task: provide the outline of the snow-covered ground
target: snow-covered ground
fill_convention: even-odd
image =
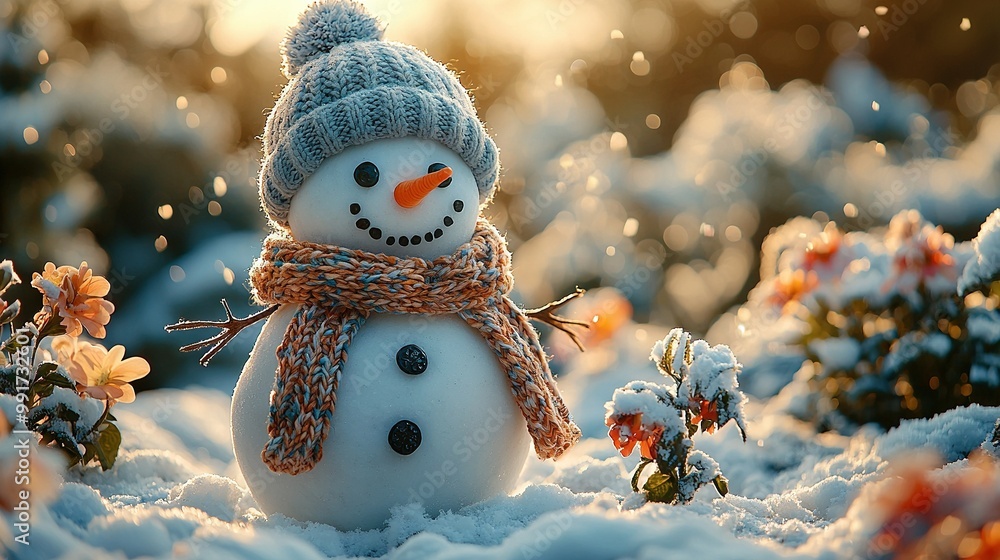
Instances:
[[[397,508],[382,530],[345,533],[321,524],[303,523],[278,515],[267,517],[258,509],[240,476],[231,448],[228,394],[212,389],[166,389],[140,394],[136,403],[115,408],[124,439],[117,464],[107,473],[96,467],[69,471],[57,497],[46,506],[33,505],[29,547],[15,543],[8,551],[11,558],[317,558],[370,556],[390,558],[711,558],[718,559],[879,557],[869,544],[880,523],[869,504],[871,491],[883,484],[892,465],[934,452],[946,470],[964,468],[967,455],[984,441],[1000,414],[1000,408],[973,407],[955,410],[929,420],[910,421],[887,433],[865,427],[851,437],[816,433],[811,426],[782,413],[776,405],[752,399],[747,406],[748,442],[744,444],[733,424],[710,436],[696,436],[696,446],[716,458],[730,482],[731,494],[721,499],[710,484],[688,506],[639,505],[629,487],[628,475],[638,457],[620,458],[606,434],[603,404],[616,388],[633,379],[657,380],[656,368],[646,360],[650,343],[660,334],[655,327],[631,324],[620,329],[611,341],[566,362],[561,383],[585,438],[559,462],[528,461],[516,492],[453,512],[428,512],[416,504]]]

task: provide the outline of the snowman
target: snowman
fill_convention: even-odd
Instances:
[[[561,399],[527,314],[510,302],[510,257],[502,237],[478,212],[493,194],[498,176],[497,148],[478,118],[469,95],[452,72],[414,47],[382,40],[381,24],[357,3],[342,1],[314,4],[302,16],[283,44],[284,70],[289,80],[266,123],[260,183],[261,201],[274,230],[250,273],[255,300],[271,307],[247,319],[234,319],[226,306],[227,322],[183,322],[170,329],[221,325],[224,334],[186,349],[216,342],[215,352],[249,322],[268,316],[236,386],[232,404],[233,441],[239,468],[262,510],[349,530],[381,527],[393,506],[419,501],[430,514],[462,507],[513,490],[532,443],[539,458],[556,458],[580,437]],[[566,330],[567,321],[552,314],[550,306],[535,316]]]

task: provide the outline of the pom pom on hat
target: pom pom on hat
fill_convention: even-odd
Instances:
[[[298,73],[301,68],[316,57],[330,52],[339,45],[357,41],[376,41],[382,39],[383,29],[378,19],[369,13],[362,4],[353,0],[337,0],[314,3],[301,15],[297,24],[291,27],[285,40],[282,45],[283,65],[282,71],[290,78]]]
[[[289,80],[267,118],[263,136],[263,155],[258,179],[262,206],[274,226],[285,229],[292,198],[308,177],[317,171],[324,160],[348,148],[381,139],[412,137],[440,143],[462,158],[474,175],[482,204],[489,200],[495,190],[499,173],[498,149],[477,114],[471,96],[454,73],[419,49],[383,39],[381,23],[354,0],[325,0],[311,5],[289,32],[282,46],[283,70]]]

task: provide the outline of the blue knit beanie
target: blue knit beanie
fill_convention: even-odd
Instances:
[[[360,4],[350,0],[321,1],[310,6],[291,29],[282,45],[283,71],[289,79],[265,124],[259,185],[262,206],[272,222],[285,229],[291,199],[307,177],[314,173],[323,161],[349,147],[381,139],[412,136],[440,142],[460,156],[473,171],[483,203],[493,194],[499,171],[498,149],[479,119],[469,95],[453,72],[410,45],[382,40],[382,25]]]

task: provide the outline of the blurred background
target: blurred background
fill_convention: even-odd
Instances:
[[[518,301],[535,307],[579,287],[616,289],[598,314],[711,334],[712,325],[739,303],[759,278],[759,244],[770,229],[798,215],[834,220],[851,230],[885,224],[898,209],[914,208],[966,241],[1000,200],[1000,41],[1000,3],[969,0],[809,0],[796,2],[712,0],[371,0],[365,3],[387,23],[387,38],[416,45],[459,72],[502,151],[502,190],[486,213],[508,237],[514,257]],[[257,203],[256,176],[264,119],[285,81],[279,70],[279,41],[307,2],[256,0],[0,0],[0,258],[12,258],[23,279],[49,262],[77,265],[83,260],[110,280],[116,310],[106,339],[148,359],[154,370],[137,387],[207,385],[231,390],[257,332],[246,331],[205,369],[176,348],[207,333],[165,334],[163,326],[180,318],[220,319],[223,296],[240,315],[250,311],[246,272],[268,230]],[[23,284],[13,294],[32,310],[38,294]]]

